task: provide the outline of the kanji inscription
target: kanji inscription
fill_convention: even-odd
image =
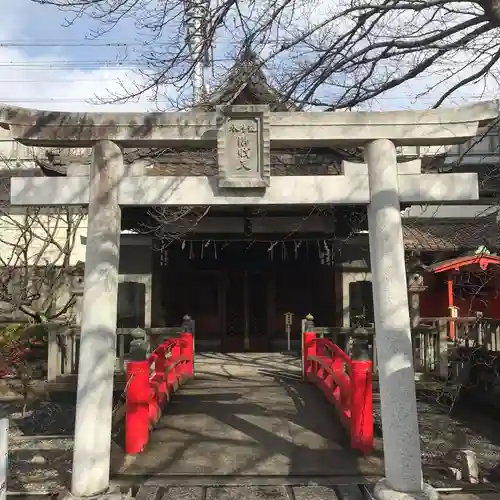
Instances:
[[[228,106],[219,110],[218,155],[219,177],[219,186],[225,188],[264,188],[269,185],[269,129],[268,110],[267,106],[248,106]]]
[[[238,161],[235,167],[236,171],[241,174],[258,169],[258,158],[255,157],[258,155],[258,126],[254,123],[244,121],[235,119],[229,119],[228,131],[231,136],[228,147],[234,146]]]

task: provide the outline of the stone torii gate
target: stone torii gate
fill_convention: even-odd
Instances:
[[[378,500],[436,498],[437,494],[429,485],[423,484],[401,218],[400,203],[452,202],[478,199],[477,174],[421,174],[420,160],[398,163],[397,151],[399,147],[438,146],[462,143],[476,135],[479,127],[499,117],[497,100],[455,109],[366,113],[270,112],[267,106],[225,106],[212,113],[113,114],[109,113],[72,114],[7,107],[0,108],[0,122],[10,129],[13,139],[27,145],[47,147],[93,147],[93,160],[89,171],[70,170],[67,177],[24,177],[11,179],[11,204],[16,205],[88,205],[88,225],[72,483],[72,495],[83,497],[97,495],[106,491],[109,484],[113,375],[115,356],[119,245],[122,206],[175,205],[201,205],[368,204],[368,215],[382,415],[386,477],[376,485],[375,493]],[[123,147],[179,147],[218,148],[218,177],[147,177],[140,164],[124,165]],[[340,176],[300,176],[270,177],[270,148],[304,146],[350,147],[364,146],[366,164],[344,163],[344,174]]]

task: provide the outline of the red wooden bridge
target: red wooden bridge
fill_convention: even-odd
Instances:
[[[259,477],[259,481],[289,482],[298,477],[329,481],[334,477],[383,477],[381,450],[374,450],[372,403],[372,362],[368,359],[354,360],[329,340],[317,338],[315,332],[306,332],[303,337],[302,357],[291,354],[206,354],[194,356],[192,333],[184,333],[161,344],[146,361],[129,362],[128,369],[125,445],[128,456],[120,472],[130,475],[164,477],[170,481],[195,475],[199,478],[232,478],[239,481]]]

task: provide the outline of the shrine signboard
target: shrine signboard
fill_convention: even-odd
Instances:
[[[270,185],[270,141],[269,110],[268,106],[258,105],[219,106],[217,110],[217,138],[219,181],[219,188],[256,189],[264,189]]]

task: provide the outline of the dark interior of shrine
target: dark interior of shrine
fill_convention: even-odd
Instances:
[[[153,293],[156,297],[154,308],[159,311],[151,326],[172,326],[180,324],[182,317],[187,313],[195,320],[197,349],[232,351],[265,351],[282,350],[288,342],[285,323],[286,313],[292,313],[291,340],[294,345],[300,340],[301,320],[309,313],[313,314],[318,325],[334,326],[338,318],[335,276],[335,266],[338,262],[338,250],[342,244],[355,230],[364,228],[366,217],[364,207],[336,207],[334,212],[331,208],[303,207],[266,207],[265,211],[256,207],[233,207],[212,207],[204,217],[217,229],[203,234],[198,226],[193,230],[158,237],[158,231],[154,232],[153,249]],[[161,227],[161,219],[152,220],[153,209],[125,209],[123,225],[141,232],[141,228]],[[307,230],[305,226],[296,231],[290,231],[286,226],[291,219],[308,221],[312,214],[328,217],[325,230]],[[249,221],[258,214],[261,219],[282,217],[283,229],[279,226],[264,233],[257,233]],[[226,231],[223,220],[233,217],[242,222],[240,231]],[[173,219],[175,207],[164,221]]]
[[[181,314],[188,314],[195,319],[197,347],[234,352],[246,350],[253,351],[269,351],[283,349],[287,342],[285,323],[285,313],[293,312],[294,318],[291,331],[292,342],[296,343],[300,338],[301,319],[308,313],[312,313],[320,324],[331,325],[335,320],[335,290],[334,269],[329,251],[319,240],[297,241],[215,241],[207,239],[179,242],[168,246],[162,268],[162,306],[165,324],[175,324]]]

